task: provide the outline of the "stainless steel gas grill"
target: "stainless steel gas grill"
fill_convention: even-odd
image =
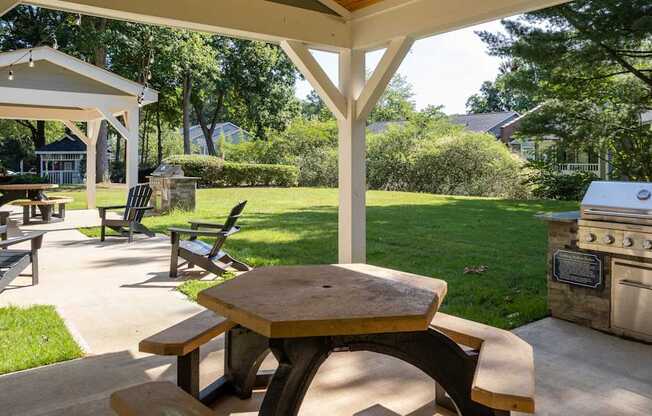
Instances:
[[[583,249],[648,258],[652,258],[652,183],[622,182],[593,182],[589,188],[581,204],[581,214],[579,222],[579,247]]]
[[[611,291],[610,330],[616,333],[652,342],[652,262],[647,259],[652,259],[652,183],[620,182],[592,182],[581,204],[580,220],[578,222],[578,248],[607,254],[605,259],[610,265],[610,285]]]
[[[652,343],[652,183],[620,182],[592,182],[583,199],[579,212],[548,214],[541,217],[548,222],[549,265],[548,280],[548,303],[552,317],[563,319],[603,331]]]

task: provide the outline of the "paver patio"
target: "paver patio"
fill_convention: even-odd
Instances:
[[[121,240],[108,240],[104,245],[77,232],[76,227],[99,225],[97,211],[71,211],[65,223],[29,226],[25,228],[58,230],[47,234],[41,257],[41,284],[30,288],[28,278],[19,278],[13,284],[20,287],[0,293],[0,305],[53,304],[91,351],[87,358],[0,376],[0,401],[3,415],[111,415],[107,398],[113,391],[127,386],[161,378],[175,380],[174,358],[151,356],[137,352],[137,344],[143,338],[203,310],[172,289],[181,282],[168,280],[169,242],[166,236],[138,240],[130,245]],[[534,346],[537,371],[537,415],[643,416],[652,413],[652,346],[624,340],[554,319],[545,319],[514,331]],[[309,391],[301,415],[419,416],[435,414],[433,401],[434,390],[430,380],[414,368],[397,360],[372,353],[337,353],[324,364]],[[221,374],[223,345],[221,336],[202,350],[202,383],[208,383]],[[226,405],[232,415],[254,415],[263,394],[255,394],[252,400],[229,399]],[[273,368],[273,360],[268,360],[264,367]]]

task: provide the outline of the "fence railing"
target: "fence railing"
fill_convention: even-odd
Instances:
[[[566,164],[558,164],[558,170],[563,174],[570,174],[578,172],[590,172],[595,174],[599,176],[600,172],[600,165],[597,163],[570,163]]]
[[[81,175],[76,171],[46,171],[41,175],[47,178],[48,182],[53,184],[66,185],[81,184],[83,181]]]

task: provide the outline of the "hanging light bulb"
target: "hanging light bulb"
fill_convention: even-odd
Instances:
[[[148,40],[150,43],[153,42],[154,38],[154,36],[150,34],[148,38]]]
[[[82,15],[80,14],[78,14],[75,22],[76,26],[81,26],[82,22]]]
[[[147,80],[151,80],[152,78],[152,74],[153,73],[149,72],[147,74]]]
[[[13,81],[14,79],[14,73],[12,68],[11,70],[11,66],[8,74],[8,79],[9,81]]]
[[[152,64],[154,64],[155,60],[154,56],[152,55],[151,54],[149,61],[150,66]]]
[[[28,65],[31,69],[32,68],[35,66],[32,54],[32,50],[30,50],[29,53],[29,61]]]
[[[58,42],[55,36],[53,42],[52,48],[53,46],[53,49],[58,50],[59,47]]]
[[[137,100],[139,107],[142,107],[144,102],[144,94],[145,96],[144,88],[143,90],[139,95]]]

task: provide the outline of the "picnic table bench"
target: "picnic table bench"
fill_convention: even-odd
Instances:
[[[44,223],[49,223],[55,221],[63,221],[65,218],[65,212],[66,204],[73,202],[73,198],[62,196],[55,197],[48,197],[47,199],[39,200],[22,199],[11,201],[12,205],[23,207],[23,225],[29,225],[32,221],[32,219],[40,215]],[[37,214],[36,208],[38,208],[41,214]]]
[[[197,383],[182,374],[178,385],[205,404],[212,403],[221,393],[234,392],[242,398],[250,397],[252,385],[269,385],[259,414],[279,416],[295,415],[318,367],[332,351],[373,351],[389,355],[411,363],[433,378],[444,394],[437,390],[437,402],[464,416],[507,415],[512,411],[534,413],[534,370],[531,346],[510,332],[436,312],[446,293],[446,282],[364,265],[342,265],[338,266],[280,267],[258,269],[200,293],[199,303],[225,316],[202,313],[140,342],[141,351],[178,356],[180,361],[187,360],[198,374],[198,348],[215,336],[225,333],[225,375],[199,394]],[[164,389],[172,396],[171,387],[150,384],[114,394],[115,400],[133,410],[148,391]],[[271,351],[280,364],[271,380],[258,374],[259,365]],[[181,415],[194,411],[199,402],[182,399],[176,402]],[[116,411],[121,415],[133,415],[128,410]],[[147,409],[157,408],[155,403]]]

